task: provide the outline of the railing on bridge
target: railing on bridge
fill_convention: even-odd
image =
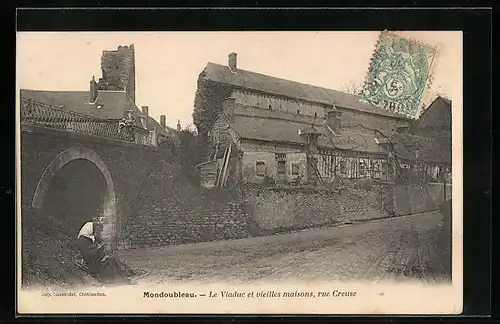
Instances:
[[[112,120],[101,119],[91,116],[71,111],[51,105],[48,105],[32,99],[21,98],[20,115],[20,119],[21,123],[59,129],[74,132],[104,137],[147,145],[153,145],[152,141],[152,137],[149,130],[135,126],[121,127],[118,121]]]

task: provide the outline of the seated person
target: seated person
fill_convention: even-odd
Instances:
[[[76,246],[81,253],[86,266],[89,270],[89,275],[102,282],[109,283],[130,283],[130,279],[126,278],[121,268],[115,259],[106,254],[103,248],[105,243],[98,243],[94,233],[94,229],[93,222],[87,222],[82,227],[77,237]]]

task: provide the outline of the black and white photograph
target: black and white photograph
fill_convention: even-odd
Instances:
[[[17,145],[18,173],[18,313],[143,313],[166,314],[220,313],[410,314],[415,313],[456,314],[462,312],[462,33],[457,31],[379,31],[179,32],[18,32],[16,38]]]

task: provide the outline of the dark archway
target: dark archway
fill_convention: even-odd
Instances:
[[[82,225],[103,215],[103,206],[104,200],[107,190],[106,182],[102,174],[97,166],[91,162],[85,159],[75,159],[64,165],[54,176],[51,182],[43,203],[42,211],[61,234],[71,236],[75,236]]]
[[[47,213],[61,226],[68,229],[74,235],[75,227],[78,234],[79,227],[86,221],[99,219],[102,238],[113,247],[115,243],[115,226],[117,214],[115,187],[110,172],[102,159],[92,150],[82,147],[75,147],[63,151],[54,158],[44,171],[37,185],[31,206],[37,211]]]

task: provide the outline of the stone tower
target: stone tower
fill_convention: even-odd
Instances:
[[[101,64],[102,78],[99,79],[98,86],[99,91],[100,90],[126,91],[135,104],[135,63],[134,46],[133,44],[129,46],[118,46],[118,50],[108,51],[103,51],[101,59]]]

